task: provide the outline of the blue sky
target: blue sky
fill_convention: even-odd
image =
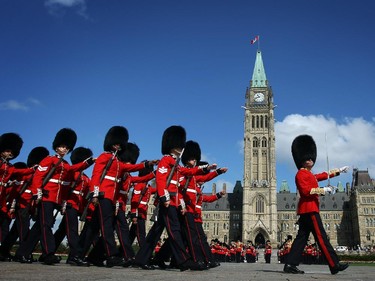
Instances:
[[[346,165],[368,171],[375,176],[375,137],[373,85],[375,69],[374,11],[375,2],[371,0],[352,1],[326,0],[305,1],[297,0],[250,1],[196,0],[187,1],[157,0],[130,1],[126,0],[0,0],[0,30],[1,34],[0,55],[0,103],[1,133],[18,132],[25,142],[20,155],[15,161],[24,161],[33,147],[43,145],[50,149],[56,132],[65,126],[75,130],[78,136],[77,146],[90,147],[96,156],[102,152],[105,132],[113,125],[124,125],[129,131],[131,141],[137,143],[142,152],[139,160],[161,158],[161,137],[165,128],[175,124],[184,126],[190,139],[200,142],[204,159],[230,169],[215,181],[219,189],[225,181],[230,191],[236,181],[243,179],[243,154],[242,147],[245,92],[251,78],[255,60],[257,45],[250,45],[250,40],[259,34],[260,43],[266,74],[274,93],[276,125],[277,173],[278,190],[282,180],[287,180],[291,190],[295,190],[294,183],[295,168],[290,151],[291,142],[298,134],[307,133],[313,135],[319,148],[315,172],[326,170],[327,150],[330,167]],[[351,182],[351,172],[331,182]]]

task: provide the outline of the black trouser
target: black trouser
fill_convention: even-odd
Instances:
[[[31,228],[26,239],[20,243],[20,245],[16,252],[16,256],[21,256],[30,257],[32,253],[40,239],[41,235],[41,231],[40,222],[37,217],[37,219]]]
[[[44,202],[42,201],[39,207],[38,215],[38,219],[40,223],[41,229],[41,235],[40,239],[42,250],[44,255],[54,254],[56,250],[55,240],[52,229],[55,222],[54,210],[57,209],[58,205],[52,202]]]
[[[265,254],[265,259],[266,263],[270,263],[271,258],[271,254]]]
[[[207,237],[205,233],[201,222],[195,222],[195,226],[197,233],[200,245],[200,247],[202,250],[205,258],[205,262],[209,262],[213,263],[215,262],[215,258],[211,251],[211,248],[209,244],[208,245]]]
[[[2,212],[4,211],[0,211],[0,242],[3,243],[5,239],[9,232],[9,226],[11,222],[11,220],[8,215],[9,214]]]
[[[129,226],[126,217],[126,213],[120,208],[116,217],[115,223],[115,227],[120,244],[121,251],[121,254],[126,260],[134,258],[135,254],[130,241],[129,236]]]
[[[78,211],[70,206],[67,206],[65,213],[62,219],[58,228],[54,234],[56,248],[58,248],[66,235],[67,237],[68,243],[70,251],[69,254],[70,257],[74,257],[78,256],[79,239],[78,230]]]
[[[186,212],[185,215],[181,216],[181,221],[182,219],[181,226],[183,235],[184,233],[183,237],[187,243],[190,255],[191,255],[194,262],[201,261],[205,261],[205,256],[203,252],[197,231],[194,219],[194,217],[193,213]]]
[[[118,248],[117,250],[114,234],[114,228],[115,218],[114,214],[115,208],[111,200],[104,198],[99,198],[99,205],[97,206],[99,214],[99,220],[102,236],[104,240],[105,251],[106,257],[114,256],[118,254]]]
[[[170,247],[172,254],[176,260],[176,263],[179,265],[185,262],[190,256],[186,251],[185,246],[182,239],[180,223],[178,218],[177,209],[175,206],[164,207],[164,205],[160,205],[158,219],[153,225],[150,230],[146,238],[144,246],[140,248],[135,258],[135,263],[142,265],[148,264],[153,252],[156,245],[160,238],[164,228],[166,228],[168,235]]]
[[[26,238],[29,232],[30,224],[30,222],[29,207],[25,207],[27,208],[17,209],[16,214],[15,221],[12,226],[8,234],[5,238],[1,245],[1,253],[8,256],[11,249],[17,240],[18,237],[20,245]]]
[[[78,256],[83,259],[87,254],[92,244],[95,248],[98,242],[99,238],[100,227],[98,215],[99,213],[98,208],[96,208],[90,220],[86,220],[83,228],[79,237],[79,249]],[[103,247],[102,256],[104,252],[104,245]],[[102,243],[104,243],[103,240]]]
[[[146,234],[145,225],[145,219],[138,217],[137,219],[137,223],[132,223],[129,233],[129,239],[132,245],[133,241],[134,243],[135,238],[137,238],[138,243],[141,248],[144,245],[145,241]]]
[[[292,245],[291,251],[289,253],[285,263],[293,265],[299,265],[305,247],[310,234],[312,233],[321,250],[323,255],[327,259],[328,264],[331,268],[338,264],[339,262],[338,256],[328,240],[327,236],[322,223],[319,213],[308,213],[300,215],[299,222],[299,229],[296,237]]]

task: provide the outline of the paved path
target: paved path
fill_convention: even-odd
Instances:
[[[49,280],[57,281],[62,280],[113,280],[124,281],[129,280],[178,281],[176,280],[187,281],[191,280],[198,281],[222,280],[231,281],[247,281],[251,280],[264,281],[284,281],[302,280],[307,281],[312,280],[316,281],[335,280],[347,281],[375,280],[375,266],[358,266],[352,265],[346,270],[335,275],[331,275],[327,265],[302,265],[298,267],[307,273],[300,275],[286,274],[282,272],[283,265],[275,263],[267,264],[260,262],[253,264],[239,263],[224,263],[220,266],[213,269],[202,271],[189,271],[181,272],[178,270],[144,270],[136,268],[127,268],[115,267],[111,268],[85,267],[79,267],[68,265],[64,263],[51,266],[43,265],[39,263],[27,264],[22,264],[14,262],[0,262],[0,280],[22,280],[29,281],[36,280],[40,281]]]

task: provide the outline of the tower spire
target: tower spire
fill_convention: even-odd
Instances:
[[[251,87],[267,87],[268,82],[266,76],[264,67],[262,57],[261,51],[258,49],[257,51],[255,63],[254,67],[253,74],[251,82]]]

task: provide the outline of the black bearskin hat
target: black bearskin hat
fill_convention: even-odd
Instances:
[[[83,147],[76,147],[72,152],[70,158],[72,164],[76,164],[82,162],[87,159],[93,156],[91,149]]]
[[[189,160],[195,159],[198,164],[201,159],[201,150],[199,145],[197,142],[190,140],[186,142],[186,143],[184,152],[181,158],[182,163],[185,165],[186,165]]]
[[[119,153],[119,157],[120,161],[127,163],[135,164],[137,162],[140,152],[140,150],[138,146],[134,143],[127,143],[124,147]]]
[[[103,148],[104,146],[104,151],[113,151],[113,145],[120,145],[121,149],[124,149],[125,146],[128,141],[129,136],[126,128],[122,126],[112,126],[114,127],[110,128],[105,137],[104,143]]]
[[[77,140],[77,136],[75,132],[72,129],[68,128],[63,128],[57,133],[53,142],[53,150],[55,151],[58,146],[62,145],[66,145],[70,152],[73,150]]]
[[[33,167],[34,165],[38,165],[43,159],[49,155],[49,152],[47,148],[40,146],[32,149],[29,154],[27,160],[27,166],[29,167]]]
[[[27,164],[24,162],[17,162],[12,165],[17,169],[23,169],[27,168]]]
[[[13,155],[12,159],[16,158],[18,156],[23,145],[23,141],[21,137],[18,134],[14,133],[6,133],[0,136],[0,152],[4,152],[6,150],[11,150]]]
[[[310,159],[315,163],[317,155],[317,150],[316,145],[314,140],[311,136],[307,135],[300,135],[295,138],[292,144],[291,151],[292,149],[292,154],[295,164],[299,170],[302,166],[303,162]]]
[[[186,132],[184,128],[180,126],[174,125],[166,129],[163,134],[162,141],[162,154],[164,155],[169,154],[171,150],[175,148],[179,148],[181,149],[185,147],[186,139]]]

